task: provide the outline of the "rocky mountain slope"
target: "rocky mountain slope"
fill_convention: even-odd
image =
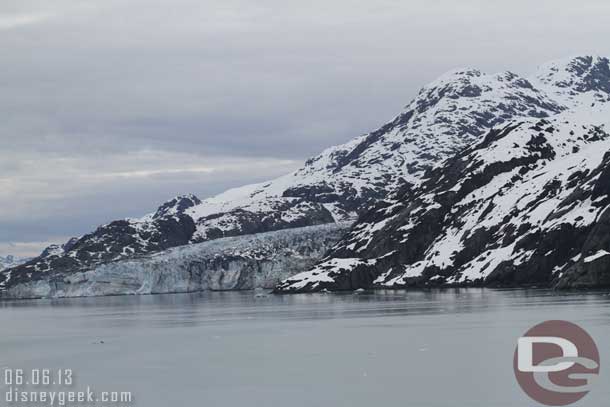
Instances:
[[[610,222],[610,136],[610,71],[607,58],[577,58],[565,62],[546,64],[531,81],[565,108],[561,113],[545,118],[514,119],[488,132],[482,141],[464,150],[427,173],[421,184],[405,188],[390,199],[381,202],[361,217],[346,236],[311,270],[289,278],[276,289],[281,292],[354,289],[364,287],[408,287],[460,285],[586,287],[610,286]]]
[[[176,247],[160,252],[127,259],[102,263],[87,270],[68,274],[58,272],[40,279],[35,274],[28,278],[17,275],[10,277],[5,289],[0,292],[0,298],[45,298],[189,292],[207,290],[238,290],[260,288],[271,288],[282,279],[312,266],[340,237],[348,227],[346,223],[329,224],[263,233],[252,235],[217,239],[212,241]]]
[[[214,239],[329,223],[354,219],[389,195],[420,186],[425,174],[441,162],[478,141],[492,129],[517,120],[551,118],[582,103],[591,104],[608,95],[603,81],[607,59],[578,58],[561,64],[549,64],[529,79],[507,72],[490,75],[471,69],[461,69],[450,72],[423,88],[398,116],[378,129],[340,146],[329,148],[306,162],[303,167],[290,174],[268,182],[237,188],[203,201],[192,195],[180,196],[165,203],[154,213],[138,219],[119,220],[100,227],[94,232],[72,240],[61,246],[50,247],[37,258],[11,271],[12,279],[0,272],[0,284],[9,289],[12,281],[47,278],[52,275],[83,272],[108,262],[132,258],[165,250],[172,247],[198,243]]]

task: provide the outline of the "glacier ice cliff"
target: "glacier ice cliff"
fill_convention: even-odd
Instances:
[[[311,267],[341,236],[347,229],[348,223],[334,223],[215,240],[172,248],[161,252],[129,259],[104,263],[78,272],[50,274],[41,279],[25,281],[6,287],[0,294],[1,298],[17,299],[146,294],[189,292],[209,290],[244,290],[258,288],[270,288],[283,279]]]

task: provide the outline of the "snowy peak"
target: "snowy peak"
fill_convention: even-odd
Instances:
[[[187,195],[181,195],[174,198],[162,204],[157,210],[153,216],[154,219],[160,218],[166,216],[172,216],[178,214],[182,214],[186,212],[186,210],[202,203],[196,196],[192,194]]]
[[[567,59],[553,61],[543,65],[539,69],[534,79],[552,95],[565,104],[571,107],[583,104],[590,104],[610,101],[610,66],[608,58],[596,56],[580,56]]]
[[[304,167],[293,174],[295,181],[320,189],[329,188],[336,192],[351,193],[358,197],[368,196],[377,199],[389,190],[395,189],[406,183],[418,184],[427,170],[479,138],[490,129],[517,118],[534,117],[548,117],[559,113],[567,108],[543,91],[536,89],[529,80],[510,72],[489,75],[474,69],[461,69],[449,72],[423,88],[412,102],[395,118],[375,131],[340,146],[327,149],[322,154],[307,161]]]
[[[419,113],[423,113],[430,107],[435,105],[444,98],[452,99],[467,98],[494,98],[493,92],[498,94],[494,96],[509,93],[523,89],[532,89],[533,87],[526,79],[508,71],[506,72],[494,74],[487,74],[475,69],[458,69],[446,73],[423,88],[422,88],[417,97],[410,106],[407,106],[407,110],[414,108]]]
[[[486,74],[476,69],[458,69],[449,72],[424,87],[399,115],[378,129],[339,146],[328,148],[319,155],[306,161],[304,166],[293,173],[265,183],[235,189],[205,201],[190,210],[195,214],[207,216],[257,202],[282,198],[295,198],[321,203],[331,212],[336,220],[343,220],[354,216],[367,206],[386,196],[389,191],[396,190],[407,184],[418,184],[429,169],[477,140],[491,129],[519,118],[541,118],[550,117],[566,110],[573,103],[556,96],[562,92],[553,85],[541,83],[537,76],[528,79],[511,72]],[[589,71],[603,71],[604,59],[599,59],[598,63],[590,62],[598,67]]]
[[[45,248],[40,256],[43,257],[56,256],[60,256],[73,248],[75,244],[79,241],[79,237],[72,237],[65,243],[60,245],[58,244],[53,244]]]

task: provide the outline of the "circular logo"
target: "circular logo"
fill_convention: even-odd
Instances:
[[[529,330],[519,339],[514,355],[513,366],[516,378],[523,391],[531,398],[539,403],[550,406],[565,406],[576,402],[584,397],[588,393],[600,370],[600,359],[598,349],[592,337],[584,330],[576,324],[565,321],[554,320],[544,322],[535,326]]]

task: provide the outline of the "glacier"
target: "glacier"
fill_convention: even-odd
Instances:
[[[311,267],[341,236],[348,228],[349,222],[336,223],[283,230],[244,236],[224,238],[173,248],[160,252],[129,259],[103,263],[88,269],[68,274],[60,273],[42,279],[20,282],[0,291],[0,298],[9,299],[77,297],[94,296],[178,293],[212,290],[246,290],[260,288],[272,288],[281,280]]]

